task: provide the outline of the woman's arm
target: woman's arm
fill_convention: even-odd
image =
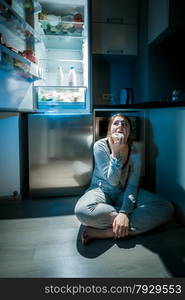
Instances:
[[[136,149],[134,153],[131,153],[130,160],[130,167],[128,180],[126,185],[124,193],[123,193],[119,196],[123,198],[121,207],[119,210],[119,212],[124,212],[122,213],[130,214],[133,210],[134,209],[137,198],[138,189],[140,177],[141,169],[141,156],[140,154]]]
[[[123,167],[123,157],[119,156],[120,157],[113,157],[113,155],[111,155],[105,140],[99,141],[97,141],[94,145],[94,154],[96,167],[97,167],[100,174],[109,184],[114,185],[118,185],[120,180],[122,165]]]

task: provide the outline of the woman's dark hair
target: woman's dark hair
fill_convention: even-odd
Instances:
[[[116,114],[111,117],[110,116],[108,127],[107,133],[107,137],[111,136],[110,135],[110,131],[112,124],[114,121],[116,117],[120,117],[124,119],[129,123],[130,129],[130,134],[128,138],[128,144],[131,144],[132,142],[131,136],[132,128],[132,124],[130,119],[126,116],[121,114],[122,113],[118,113]]]

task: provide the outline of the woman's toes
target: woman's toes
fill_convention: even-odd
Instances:
[[[84,232],[81,237],[82,243],[83,245],[87,245],[90,239],[87,233],[85,232]]]

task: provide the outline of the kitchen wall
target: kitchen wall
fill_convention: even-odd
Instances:
[[[126,62],[128,63],[121,63],[123,64],[117,63],[112,63],[110,66],[110,93],[114,95],[113,103],[116,104],[120,104],[120,93],[121,89],[126,88],[132,88],[133,90],[133,75],[134,77],[133,70],[133,63]]]
[[[185,47],[182,43],[182,38],[185,33],[183,30],[174,34],[170,37],[162,42],[158,45],[149,47],[149,97],[150,101],[164,101],[172,97],[172,90],[180,90],[184,89],[185,75],[185,58],[184,60]]]
[[[134,70],[133,66],[134,64],[134,60],[130,61],[126,60],[124,61],[117,58],[108,58],[95,57],[93,63],[93,105],[105,104],[103,105],[109,104],[113,105],[115,104],[119,104],[120,98],[120,92],[122,88],[133,88],[133,84]],[[104,97],[104,94],[110,94],[111,99]]]

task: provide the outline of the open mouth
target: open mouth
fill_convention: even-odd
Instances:
[[[117,131],[117,133],[124,134],[124,131]]]

